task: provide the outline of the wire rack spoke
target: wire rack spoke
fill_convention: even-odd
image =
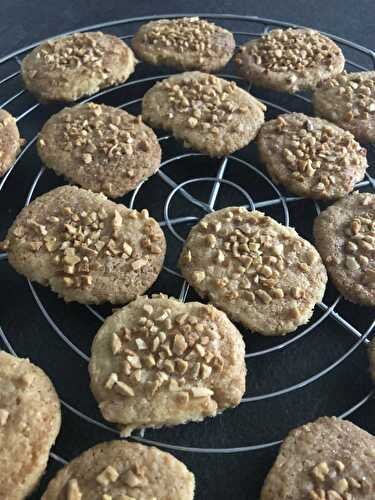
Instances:
[[[214,185],[210,194],[208,205],[213,211],[215,204],[216,200],[219,193],[220,185],[221,187],[221,182],[219,182],[223,179],[227,165],[228,161],[228,158],[224,158],[224,159],[220,165],[218,171]]]

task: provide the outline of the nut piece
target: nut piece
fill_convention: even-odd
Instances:
[[[195,398],[205,398],[213,395],[214,393],[211,389],[203,387],[192,387],[191,390],[192,396]]]
[[[113,333],[112,338],[112,353],[115,355],[119,353],[122,349],[122,343],[119,337],[116,333]]]
[[[131,470],[129,470],[124,474],[123,479],[126,484],[132,488],[134,488],[140,485],[142,482],[138,476]]]
[[[96,481],[102,486],[106,487],[112,482],[116,482],[119,477],[119,473],[118,472],[113,466],[109,465],[96,477]]]
[[[125,396],[130,397],[134,397],[135,395],[135,393],[133,389],[127,384],[126,383],[121,381],[117,381],[116,384],[116,388],[118,391],[120,393]]]
[[[327,462],[322,462],[318,464],[312,469],[312,474],[319,480],[323,482],[325,480],[325,476],[329,473],[329,468]]]
[[[0,409],[0,426],[5,426],[5,425],[7,422],[9,415],[9,411],[8,411],[4,409]]]

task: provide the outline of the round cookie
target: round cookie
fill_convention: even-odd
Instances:
[[[143,119],[153,127],[160,127],[171,131],[176,138],[184,141],[184,145],[213,157],[220,157],[231,153],[247,145],[256,135],[260,127],[264,122],[264,116],[265,106],[247,92],[238,87],[234,82],[230,82],[212,75],[196,71],[175,75],[156,84],[144,94],[142,109]]]
[[[279,91],[293,93],[299,90],[313,90],[319,82],[339,73],[344,69],[345,61],[342,51],[333,41],[315,30],[304,28],[294,29],[290,28],[285,30],[277,29],[271,31],[254,40],[250,41],[241,47],[235,58],[235,63],[239,74],[249,81],[257,85]]]
[[[315,113],[349,131],[360,141],[370,143],[375,142],[375,71],[368,71],[366,72],[345,73],[329,79],[319,84],[313,95],[313,104]]]
[[[281,446],[278,456],[266,479],[259,500],[373,500],[375,496],[375,483],[373,471],[375,466],[375,437],[350,422],[333,417],[322,417],[312,423],[306,424],[291,431]]]
[[[335,286],[344,297],[352,302],[375,307],[375,194],[355,192],[332,205],[322,212],[316,219],[314,223],[314,235],[317,248],[321,255],[330,276]]]
[[[184,303],[164,295],[150,297],[142,297],[124,307],[108,318],[95,336],[92,346],[89,368],[92,390],[105,420],[120,424],[123,428],[122,435],[128,436],[134,429],[182,424],[191,421],[199,421],[208,416],[214,416],[225,409],[239,404],[245,390],[246,367],[244,358],[245,350],[242,336],[224,313],[211,306],[195,302]]]
[[[37,145],[39,155],[46,166],[85,188],[97,192],[102,192],[108,196],[115,198],[121,196],[134,189],[139,183],[155,173],[160,166],[161,150],[156,136],[150,128],[143,124],[140,116],[136,117],[119,108],[115,108],[101,104],[88,103],[71,108],[66,108],[51,117],[46,123],[40,133]]]
[[[183,275],[201,297],[207,297],[210,302],[227,313],[229,317],[256,332],[266,335],[283,335],[308,322],[312,314],[315,304],[322,300],[327,280],[327,275],[321,259],[317,251],[310,243],[299,236],[294,229],[281,225],[271,218],[258,211],[249,212],[244,207],[228,207],[205,216],[190,232],[180,257],[179,264]]]
[[[20,359],[0,350],[0,494],[1,498],[8,500],[22,500],[28,496],[37,485],[47,465],[50,450],[59,432],[61,423],[61,415],[59,399],[51,382],[45,373],[26,359]]]
[[[198,70],[209,72],[218,70],[225,66],[232,56],[235,49],[235,41],[231,32],[210,22],[194,17],[176,19],[164,19],[150,22],[142,26],[132,39],[132,46],[137,56],[148,63],[156,65],[163,64],[182,70]]]
[[[20,212],[9,231],[3,246],[8,252],[9,263],[21,274],[31,280],[50,287],[68,302],[75,301],[82,303],[102,303],[107,301],[116,304],[123,304],[143,293],[153,284],[161,270],[165,254],[166,246],[165,237],[158,223],[148,215],[148,211],[137,212],[107,199],[104,195],[71,186],[65,186],[55,189],[37,198]]]
[[[83,453],[61,469],[49,484],[41,500],[137,500],[192,500],[194,495],[195,481],[194,475],[189,471],[185,465],[170,454],[156,448],[120,440],[98,444]]]
[[[283,185],[290,191],[298,195],[315,199],[334,200],[343,197],[354,189],[356,183],[363,180],[367,166],[366,149],[361,147],[354,139],[352,134],[323,119],[308,116],[301,113],[280,114],[277,119],[266,122],[259,132],[257,143],[261,160],[265,163],[268,172],[274,181]]]
[[[0,177],[7,172],[12,165],[16,158],[24,141],[20,137],[15,118],[11,114],[0,108]]]
[[[84,96],[91,95],[106,87],[124,82],[128,79],[129,75],[134,72],[136,61],[132,51],[122,40],[115,36],[98,32],[89,32],[85,33],[77,33],[50,40],[37,47],[22,60],[21,73],[26,88],[39,100],[43,102],[52,101],[74,101]]]

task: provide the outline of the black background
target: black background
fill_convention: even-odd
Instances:
[[[1,0],[0,54],[4,54],[28,44],[64,31],[72,30],[86,25],[118,19],[146,15],[170,13],[198,12],[215,13],[227,13],[262,16],[305,25],[336,34],[374,49],[374,22],[375,6],[373,0],[243,0],[239,1],[221,0],[216,1],[210,0],[173,1],[169,0],[103,0]]]
[[[261,16],[309,26],[338,35],[374,49],[374,22],[375,6],[373,0],[347,1],[287,1],[265,0],[258,2],[205,1],[175,2],[162,0],[157,2],[133,1],[48,1],[0,0],[2,19],[0,23],[0,57],[40,39],[87,25],[124,18],[153,14],[193,12],[225,13]],[[335,370],[317,382],[286,396],[260,402],[246,404],[215,419],[170,430],[147,431],[146,438],[187,446],[204,447],[223,447],[242,446],[281,439],[291,427],[325,414],[339,414],[361,399],[370,389],[365,352],[362,347]],[[47,371],[64,400],[102,422],[89,391],[86,366],[61,340],[49,326],[32,299],[27,283],[10,269],[6,262],[0,262],[0,324],[18,354],[29,357]],[[323,322],[314,332],[284,351],[248,361],[247,395],[261,394],[285,387],[310,376],[334,361],[353,344],[353,337],[330,319]],[[197,475],[197,500],[225,499],[257,500],[263,479],[277,452],[277,446],[263,451],[221,454],[209,453],[173,452]],[[98,326],[97,321],[76,304],[66,306],[47,290],[36,287],[39,297],[62,331],[84,352],[88,354],[92,336]],[[9,178],[0,199],[0,238],[23,204],[33,178],[41,166],[32,147]],[[54,450],[57,454],[69,460],[97,442],[113,438],[114,434],[87,423],[63,407],[63,427]],[[311,202],[290,204],[291,224],[310,240],[314,208]],[[254,198],[266,199],[272,196],[258,177],[247,179],[244,172],[233,161],[227,171],[228,179],[248,187]],[[187,162],[185,168],[173,172],[173,177],[180,182],[190,177],[215,175],[217,162],[198,158],[193,165]],[[351,306],[343,300],[338,312],[363,332],[374,317],[373,310]],[[163,195],[163,187],[156,176],[147,183],[138,201],[139,205],[147,205],[159,220],[163,218],[158,212],[158,197]],[[375,434],[375,406],[372,400],[349,418]],[[21,127],[23,134],[28,140],[57,106],[36,111]],[[255,94],[307,112],[312,110],[295,99],[255,90]],[[282,340],[271,341],[245,333],[248,353],[277,344]],[[39,194],[64,182],[49,172],[44,174],[35,192]],[[154,289],[178,295],[179,288],[171,277],[163,275]],[[223,189],[217,204],[223,206],[244,201],[230,191]],[[174,216],[191,214],[192,207],[182,201],[171,205]],[[39,499],[47,481],[60,466],[52,459],[40,489],[33,498]],[[258,166],[256,148],[252,145],[238,155]],[[172,141],[165,146],[164,156],[184,151]],[[172,237],[169,247],[173,246],[168,263],[172,268],[179,248]],[[114,105],[124,96],[120,93],[99,100]],[[329,286],[324,302],[330,305],[336,296],[335,291]],[[283,222],[283,214],[276,209],[267,212]],[[203,186],[193,193],[204,198],[207,194]],[[152,73],[152,69],[139,68],[140,75]],[[109,308],[100,308],[103,315],[109,314]],[[0,103],[9,96],[0,94]],[[191,291],[187,299],[196,298]],[[140,110],[135,108],[128,111],[136,113]],[[192,211],[198,218],[203,214]],[[189,228],[181,228],[182,234]],[[321,314],[317,311],[314,320]],[[184,177],[189,167],[189,175]]]

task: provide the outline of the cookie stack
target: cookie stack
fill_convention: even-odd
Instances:
[[[316,118],[299,113],[283,114],[265,123],[266,105],[233,82],[209,73],[223,68],[234,55],[235,41],[231,32],[197,17],[154,21],[142,26],[131,41],[136,57],[152,65],[166,65],[182,72],[156,83],[143,97],[142,116],[133,116],[121,109],[102,104],[84,103],[62,109],[47,121],[38,136],[37,151],[44,165],[78,186],[61,186],[35,199],[19,213],[2,244],[14,269],[29,279],[49,287],[66,301],[97,305],[106,302],[123,306],[104,321],[93,342],[89,370],[92,390],[104,419],[117,424],[126,438],[135,430],[198,421],[240,404],[246,386],[245,342],[233,321],[265,336],[286,335],[309,321],[325,292],[328,272],[335,286],[350,302],[375,306],[375,194],[352,192],[366,174],[366,150],[358,142],[375,140],[375,72],[344,73],[344,54],[332,40],[311,29],[277,29],[241,46],[233,58],[239,75],[253,84],[280,92],[313,91]],[[315,247],[292,230],[260,212],[232,206],[206,215],[191,230],[178,261],[183,276],[206,303],[184,303],[163,294],[143,296],[158,279],[166,252],[166,240],[158,222],[144,208],[138,212],[113,201],[131,191],[159,170],[162,153],[154,128],[165,128],[186,147],[212,157],[224,157],[256,141],[261,159],[272,179],[296,195],[334,203],[318,216],[314,225]],[[262,489],[261,500],[347,500],[375,498],[374,438],[348,422],[326,417],[293,431],[286,439]],[[37,484],[46,466],[48,455],[60,428],[61,415],[58,397],[47,375],[28,361],[0,352],[0,496],[9,499],[24,499]],[[58,472],[43,496],[44,500],[119,499],[188,500],[194,497],[195,478],[179,460],[159,450],[122,440],[95,445]],[[41,101],[74,101],[127,80],[138,62],[132,50],[121,39],[105,33],[77,33],[43,43],[23,59],[21,74],[27,89]],[[14,117],[0,110],[0,175],[11,167],[22,144]],[[373,345],[369,353],[372,368],[375,360]]]

